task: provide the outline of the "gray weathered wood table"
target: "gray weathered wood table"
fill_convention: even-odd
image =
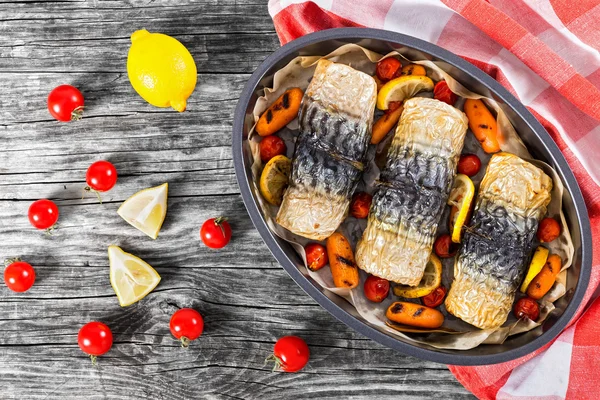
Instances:
[[[253,399],[316,398],[464,398],[471,397],[444,366],[404,356],[366,339],[336,320],[297,287],[270,254],[247,216],[235,179],[230,148],[232,117],[239,93],[251,73],[264,58],[279,46],[264,0],[116,0],[4,1],[0,2],[0,225],[0,258],[20,256],[34,265],[38,278],[32,290],[18,295],[0,284],[0,398],[5,399],[134,399],[248,398]],[[189,48],[198,65],[198,85],[184,114],[150,107],[131,89],[125,69],[130,33],[143,27],[175,36]],[[162,283],[146,299],[130,307],[120,308],[108,279],[107,245],[116,244],[148,261],[162,275]],[[159,239],[154,242],[121,220],[115,212],[124,199],[140,189],[168,181],[170,185],[169,211]],[[277,337],[293,333],[306,338],[312,353],[310,365],[298,374],[272,373],[263,363]],[[52,120],[45,106],[48,92],[62,82],[80,87],[86,99],[85,119],[77,123],[60,123]],[[94,367],[77,346],[76,336],[80,326],[93,319],[109,323],[116,339],[112,350]],[[169,316],[180,307],[194,307],[205,316],[206,334],[185,351],[168,332]],[[119,169],[119,183],[99,204],[93,195],[81,198],[85,172],[91,161],[108,158]],[[26,217],[29,204],[39,198],[53,198],[61,208],[60,227],[51,237],[32,229]],[[197,232],[204,219],[227,214],[234,230],[233,242],[222,251],[213,251],[201,245]]]

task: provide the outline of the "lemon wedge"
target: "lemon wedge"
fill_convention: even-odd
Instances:
[[[260,178],[260,189],[261,193],[267,202],[273,205],[280,206],[282,202],[284,192],[288,185],[292,163],[290,159],[283,155],[279,155],[274,157],[268,162],[264,168]]]
[[[431,293],[441,284],[442,274],[442,264],[440,260],[436,255],[432,253],[425,269],[424,274],[418,286],[398,285],[394,286],[393,291],[396,296],[407,298],[417,298],[425,296]]]
[[[159,283],[161,279],[160,275],[148,264],[141,259],[131,254],[125,252],[117,246],[111,245],[108,249],[109,262],[110,266],[110,281],[113,288],[122,307],[128,306],[137,302],[142,299],[154,289]]]
[[[377,108],[381,110],[388,110],[390,102],[399,101],[403,101],[414,96],[421,91],[432,91],[434,88],[434,83],[428,76],[408,75],[405,76],[401,76],[386,83],[380,90],[377,97]]]
[[[153,239],[157,238],[165,218],[167,210],[168,182],[160,186],[145,189],[136,193],[123,203],[117,212],[123,219],[133,226]]]
[[[521,286],[520,290],[522,293],[526,293],[529,285],[535,276],[539,273],[546,263],[547,259],[549,255],[549,250],[544,247],[538,246],[536,250],[530,264],[525,278]]]
[[[462,229],[468,218],[475,191],[474,185],[472,181],[467,175],[461,174],[457,174],[454,180],[447,204],[451,206],[450,223],[452,242],[460,244]]]

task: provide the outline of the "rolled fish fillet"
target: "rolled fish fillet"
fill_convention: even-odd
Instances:
[[[380,175],[377,191],[374,195],[366,228],[356,250],[356,262],[359,267],[369,273],[398,283],[414,286],[419,284],[431,253],[436,231],[450,192],[468,125],[467,117],[463,112],[438,100],[426,98],[411,98],[404,103],[404,109],[388,154],[385,168]]]
[[[532,251],[539,220],[545,215],[551,198],[552,179],[540,169],[515,155],[507,153],[496,153],[491,159],[480,187],[470,229],[464,233],[463,245],[455,263],[454,273],[455,277],[445,303],[448,312],[481,329],[497,328],[505,322],[511,309],[517,289],[523,278],[527,263]]]
[[[296,234],[313,240],[323,240],[333,234],[347,215],[351,197],[361,176],[364,162],[371,136],[371,129],[377,93],[376,83],[372,77],[351,67],[326,60],[320,60],[312,80],[305,93],[299,114],[299,123],[300,133],[296,144],[289,186],[286,191],[276,219],[277,223]]]

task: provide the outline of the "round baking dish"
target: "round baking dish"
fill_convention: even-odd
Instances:
[[[233,157],[235,169],[243,200],[254,224],[273,255],[298,285],[335,317],[357,331],[384,345],[409,355],[437,362],[456,365],[479,365],[505,362],[526,355],[545,345],[561,332],[580,306],[589,283],[592,255],[590,223],[582,195],[574,176],[562,154],[550,136],[524,105],[498,83],[476,67],[455,55],[435,45],[410,36],[382,30],[358,28],[343,28],[322,31],[305,36],[289,43],[276,51],[261,64],[248,81],[236,108],[233,127]],[[509,337],[502,345],[482,345],[470,350],[440,350],[429,346],[405,342],[400,338],[381,331],[360,318],[352,306],[342,298],[323,289],[304,273],[303,261],[288,243],[274,235],[268,227],[260,211],[255,194],[251,188],[251,158],[247,141],[248,133],[253,124],[252,110],[262,89],[272,84],[273,74],[298,55],[324,55],[347,43],[355,43],[383,54],[401,47],[422,57],[447,63],[446,71],[470,90],[494,98],[502,105],[510,120],[534,157],[548,163],[556,169],[565,188],[563,204],[566,219],[572,234],[575,251],[573,265],[568,269],[567,294],[560,300],[565,302],[562,313],[553,315],[543,324],[542,335],[535,330]]]

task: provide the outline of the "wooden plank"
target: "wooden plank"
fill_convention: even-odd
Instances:
[[[143,399],[263,399],[472,398],[443,365],[403,356],[373,342],[338,322],[298,287],[272,257],[248,217],[236,184],[231,151],[232,116],[240,93],[249,75],[279,44],[264,1],[252,0],[15,0],[0,4],[0,78],[3,83],[0,109],[0,257],[20,256],[35,266],[38,280],[29,292],[16,295],[0,284],[0,399]],[[130,33],[143,27],[175,36],[190,49],[198,65],[198,84],[184,114],[149,106],[131,89],[125,69]],[[120,308],[108,280],[107,245],[116,244],[148,261],[163,276],[160,285],[146,299],[130,307]],[[115,210],[135,191],[169,181],[169,210],[158,240],[151,240],[119,218]],[[300,374],[271,373],[262,363],[278,337],[298,333],[311,347],[311,362]],[[54,121],[45,107],[49,90],[63,82],[79,86],[87,100],[84,120],[67,124]],[[78,328],[92,319],[107,322],[114,332],[115,345],[94,367],[76,345]],[[184,351],[167,331],[170,315],[180,307],[194,307],[205,316],[206,328],[203,338]],[[104,196],[101,205],[92,194],[81,198],[86,168],[96,159],[109,159],[119,170],[119,184]],[[31,228],[25,214],[31,201],[44,197],[55,199],[60,208],[60,226],[51,237]],[[228,215],[235,234],[229,246],[219,252],[202,246],[197,233],[205,218]]]

